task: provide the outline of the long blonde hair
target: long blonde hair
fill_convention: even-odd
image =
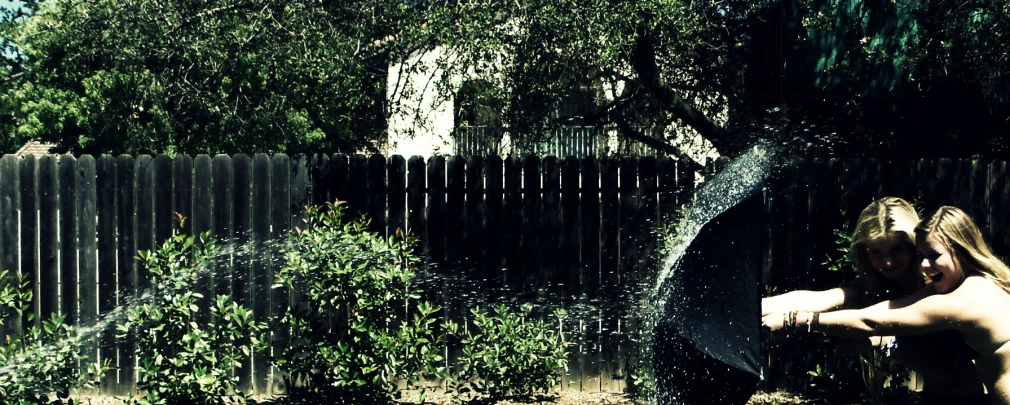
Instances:
[[[898,235],[902,242],[908,243],[914,251],[916,234],[914,230],[919,218],[913,205],[901,198],[895,197],[884,197],[871,203],[860,213],[853,233],[848,255],[856,267],[860,283],[863,289],[862,304],[869,305],[890,298],[885,288],[886,278],[871,266],[867,252],[866,244],[871,241],[885,238],[892,234]],[[900,293],[895,290],[892,294]]]
[[[927,219],[923,220],[914,230],[919,238],[925,238],[932,234],[938,237],[943,244],[951,251],[966,276],[969,270],[976,271],[1000,287],[1005,291],[1010,294],[1010,268],[994,255],[984,240],[980,231],[972,219],[961,209],[950,206],[943,206]]]

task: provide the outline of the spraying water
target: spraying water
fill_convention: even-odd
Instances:
[[[695,200],[691,206],[686,209],[687,213],[679,229],[672,248],[662,262],[654,291],[654,302],[661,308],[669,297],[664,291],[667,281],[676,270],[688,247],[704,226],[716,217],[745,199],[760,192],[766,178],[772,167],[775,151],[764,145],[759,145],[752,148],[745,154],[734,160],[712,179],[706,181],[698,192]]]
[[[672,246],[663,260],[652,292],[651,306],[646,315],[653,330],[642,355],[652,364],[657,391],[654,401],[660,404],[742,403],[750,394],[746,391],[747,379],[759,379],[761,371],[754,348],[758,341],[756,314],[750,314],[755,304],[748,301],[757,296],[755,256],[759,256],[757,244],[759,229],[753,225],[760,217],[761,201],[752,197],[760,194],[778,151],[765,145],[758,145],[733,161],[717,175],[703,184],[685,215]]]

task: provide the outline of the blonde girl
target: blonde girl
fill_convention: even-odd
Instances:
[[[848,253],[858,272],[857,284],[820,291],[799,290],[761,299],[762,316],[775,312],[796,311],[822,312],[838,308],[853,308],[864,307],[886,299],[903,297],[921,288],[925,282],[915,263],[915,250],[914,229],[919,219],[914,207],[905,200],[895,197],[886,197],[870,203],[859,215]]]

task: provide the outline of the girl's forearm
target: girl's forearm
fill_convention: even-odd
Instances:
[[[849,311],[822,312],[789,311],[778,314],[771,314],[762,317],[762,324],[773,331],[779,330],[809,332],[821,332],[832,336],[866,338],[876,335],[882,335],[868,323],[863,321],[858,315],[858,311],[847,310]]]
[[[841,289],[835,289],[824,291],[814,291],[802,290],[794,291],[773,297],[763,298],[761,302],[762,311],[762,315],[766,315],[777,312],[796,311],[821,312],[828,311],[838,307],[845,303],[845,292]]]
[[[812,329],[831,336],[848,337],[866,337],[887,335],[873,323],[868,321],[865,317],[860,316],[860,311],[854,310],[837,311],[821,313],[817,316],[817,321]],[[807,313],[807,316],[813,317],[815,315]]]

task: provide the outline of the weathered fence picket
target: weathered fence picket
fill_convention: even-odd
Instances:
[[[541,159],[536,156],[527,156],[523,161],[522,184],[522,202],[521,217],[516,219],[522,226],[520,236],[520,251],[521,257],[518,275],[515,279],[518,295],[523,301],[532,301],[538,298],[536,289],[538,272],[541,260],[538,256],[540,224],[542,213],[541,201],[542,197],[541,192]]]
[[[78,284],[77,217],[78,203],[76,165],[77,161],[73,156],[65,155],[60,158],[59,173],[60,194],[59,198],[60,236],[60,244],[61,252],[60,257],[61,275],[60,279],[61,291],[61,314],[65,316],[66,323],[71,326],[78,326]]]
[[[600,300],[594,304],[599,306],[600,317],[599,322],[600,356],[599,360],[600,374],[600,390],[604,392],[619,392],[621,388],[621,380],[614,377],[620,377],[623,355],[620,351],[621,341],[620,337],[618,305],[623,287],[620,276],[620,230],[619,191],[619,159],[606,157],[600,159],[600,216],[601,220],[600,243],[600,263],[601,285],[599,294]]]
[[[253,311],[253,317],[256,322],[265,322],[269,319],[271,303],[270,291],[273,254],[270,247],[271,191],[271,165],[270,158],[264,154],[256,154],[253,159],[252,176],[252,190],[251,245],[253,261],[251,261],[250,278],[252,285],[250,293],[250,307]],[[259,392],[266,392],[268,385],[268,365],[265,355],[261,353],[253,355],[253,389]],[[269,335],[266,344],[270,346]]]
[[[122,155],[117,158],[116,167],[116,185],[118,249],[117,258],[118,305],[126,304],[132,301],[138,294],[138,279],[136,261],[137,246],[138,212],[135,198],[137,181],[135,160],[132,156]],[[135,335],[131,333],[119,341],[118,363],[119,373],[119,384],[117,392],[120,395],[131,395],[135,390],[137,378],[136,369],[136,348]]]
[[[348,202],[348,210],[349,218],[356,219],[368,213],[369,193],[368,187],[369,173],[367,156],[356,154],[348,157],[347,179],[344,188],[344,198],[337,197],[344,201]]]
[[[109,154],[98,157],[96,178],[98,219],[97,223],[98,247],[98,319],[105,319],[114,311],[118,304],[117,266],[118,240],[116,229],[117,224],[116,179],[116,159]],[[119,362],[115,323],[109,323],[104,328],[99,345],[99,358],[103,363],[107,362],[112,366],[117,366]],[[101,383],[100,391],[107,394],[118,394],[118,370],[114,369],[107,371]]]
[[[484,163],[485,199],[483,243],[484,255],[484,265],[480,279],[488,291],[487,298],[494,299],[499,295],[503,284],[504,265],[503,258],[503,243],[505,239],[503,235],[508,224],[503,221],[504,195],[504,162],[499,156],[489,156]]]
[[[234,255],[234,224],[233,220],[235,195],[234,182],[235,177],[232,159],[226,155],[218,155],[213,158],[212,165],[213,206],[212,213],[213,222],[212,233],[216,238],[220,240],[223,256],[217,264],[217,268],[212,276],[210,285],[215,295],[228,295],[234,298],[237,292],[232,286],[233,272],[231,259]]]
[[[39,226],[39,253],[40,273],[38,290],[40,303],[40,321],[47,320],[53,315],[59,315],[59,279],[60,265],[58,260],[59,254],[59,225],[57,211],[58,203],[57,160],[55,156],[45,155],[38,158],[38,192]]]
[[[271,288],[275,281],[274,275],[281,270],[283,254],[280,249],[280,244],[287,236],[293,215],[290,205],[292,197],[292,186],[291,182],[292,164],[291,160],[286,154],[276,154],[270,159],[271,169],[271,202],[269,243],[270,265],[263,281],[267,282],[265,286],[264,297],[269,299],[269,305],[266,309],[265,318],[278,318],[282,316],[289,305],[289,290],[285,287]],[[272,328],[270,333],[271,351],[279,355],[289,343],[289,331],[285,328]],[[268,383],[268,391],[276,393],[278,387],[283,383],[281,376],[275,369],[270,369],[271,378]]]
[[[96,179],[96,162],[93,157],[85,155],[78,159],[78,227],[79,267],[78,271],[79,323],[81,329],[93,328],[96,324],[98,316],[97,239],[97,202]],[[97,342],[88,341],[82,345],[82,362],[92,363],[97,360]]]
[[[538,235],[539,239],[537,255],[539,264],[535,284],[537,290],[542,292],[541,295],[551,302],[564,302],[559,299],[564,288],[556,285],[564,282],[558,278],[559,272],[561,232],[560,187],[561,175],[559,162],[556,157],[551,156],[543,158],[542,162],[541,183],[542,187],[541,214]]]
[[[252,160],[248,155],[237,155],[232,158],[233,166],[233,186],[234,192],[233,207],[233,257],[232,284],[233,298],[235,302],[248,308],[252,308],[253,280],[251,276],[253,255],[250,248],[252,223]],[[253,388],[253,366],[251,357],[244,357],[240,360],[241,366],[235,371],[239,378],[238,389],[248,392]]]
[[[368,216],[370,222],[370,229],[375,232],[383,236],[387,235],[387,187],[386,180],[387,170],[386,159],[380,155],[373,155],[368,158],[367,163],[368,168],[367,185],[368,193],[367,208],[363,213]]]
[[[503,270],[500,282],[494,283],[500,287],[500,293],[495,295],[494,299],[503,299],[508,295],[514,296],[518,294],[521,280],[522,259],[521,250],[522,222],[522,160],[517,157],[513,156],[507,158],[504,162],[504,179],[502,227],[502,249]]]
[[[580,255],[581,284],[579,294],[579,311],[585,315],[578,318],[580,366],[582,371],[581,390],[587,392],[599,392],[601,388],[600,377],[601,373],[600,310],[600,288],[602,284],[600,262],[601,220],[602,216],[600,202],[600,171],[599,163],[594,157],[588,157],[581,161],[581,171],[580,220],[582,245]]]
[[[23,326],[28,327],[39,324],[40,318],[40,292],[38,287],[39,273],[39,259],[38,241],[34,236],[38,234],[37,188],[37,177],[36,161],[34,157],[27,156],[19,162],[20,210],[21,218],[21,235],[29,236],[20,239],[21,250],[20,254],[21,264],[20,274],[28,278],[28,289],[33,292],[31,307],[23,315]],[[28,314],[32,314],[32,320],[28,319]]]
[[[185,222],[186,227],[191,233],[199,238],[203,233],[213,231],[213,218],[212,213],[215,207],[213,197],[212,161],[208,155],[198,155],[193,161],[193,186],[192,199],[189,203],[191,207],[191,215]],[[201,309],[210,308],[215,301],[214,272],[209,271],[200,274],[196,292],[203,297],[198,299],[198,304]],[[210,322],[210,310],[202,310],[197,312],[197,320],[205,325]]]
[[[388,231],[389,235],[404,235],[406,231],[406,218],[407,210],[406,201],[407,196],[406,185],[406,175],[407,171],[406,162],[402,156],[397,155],[391,157],[389,161],[387,177],[388,187]],[[292,190],[294,190],[295,185],[292,185]]]
[[[581,294],[583,269],[580,268],[580,223],[579,197],[580,167],[579,158],[567,157],[562,161],[561,176],[561,217],[560,241],[559,285],[558,289],[564,306],[572,309],[578,301]],[[568,369],[560,381],[562,390],[571,391],[581,391],[584,363],[580,361],[582,357],[581,326],[579,317],[571,317],[562,326],[566,341],[574,343],[568,355]]]
[[[3,156],[0,160],[0,179],[4,184],[0,191],[0,245],[4,246],[0,254],[0,270],[7,270],[12,276],[18,274],[20,270],[18,267],[20,254],[17,242],[19,238],[19,216],[18,212],[19,190],[18,162],[15,156]],[[0,308],[0,315],[10,317],[11,321],[0,327],[0,331],[11,336],[21,336],[21,319],[15,319],[9,315],[13,314],[13,308]],[[17,279],[12,279],[10,283],[17,283]]]

